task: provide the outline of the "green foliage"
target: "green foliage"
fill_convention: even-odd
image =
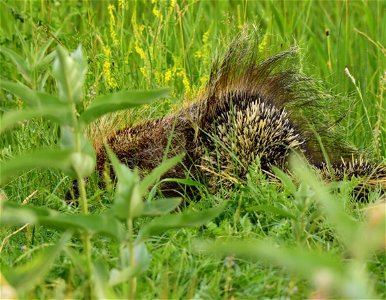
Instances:
[[[120,244],[121,261],[118,267],[110,270],[109,287],[129,281],[131,282],[128,294],[131,299],[135,296],[135,278],[147,269],[150,259],[144,240],[161,234],[170,229],[203,225],[221,212],[221,208],[213,209],[201,212],[187,212],[167,217],[168,222],[165,226],[165,218],[159,217],[144,226],[136,239],[133,230],[133,220],[142,216],[163,215],[175,209],[180,203],[180,199],[162,199],[160,203],[148,202],[144,205],[142,198],[150,187],[157,182],[162,174],[181,161],[182,157],[175,157],[165,161],[141,181],[137,170],[132,171],[118,161],[113,152],[108,149],[108,153],[118,180],[113,205],[101,214],[89,214],[84,178],[90,175],[95,167],[95,151],[82,132],[84,125],[108,113],[149,102],[166,94],[165,90],[145,92],[147,91],[121,92],[96,99],[91,106],[80,114],[75,105],[83,99],[83,87],[87,66],[80,47],[70,55],[61,47],[57,48],[53,71],[59,91],[59,98],[48,95],[42,96],[34,91],[30,94],[27,87],[21,84],[5,83],[3,87],[26,99],[30,106],[40,108],[33,110],[9,111],[1,118],[8,127],[25,118],[58,116],[52,120],[59,123],[61,134],[59,140],[60,150],[40,150],[2,162],[1,168],[0,183],[4,184],[18,174],[34,168],[58,168],[78,180],[81,196],[81,205],[82,213],[74,214],[65,214],[51,210],[20,205],[6,201],[1,202],[2,217],[1,222],[2,226],[18,225],[20,224],[39,225],[64,231],[63,237],[56,245],[37,256],[30,262],[14,270],[6,269],[5,276],[12,286],[20,293],[29,291],[42,281],[71,236],[66,231],[71,230],[80,233],[83,239],[88,271],[86,277],[95,278],[90,275],[94,272],[97,284],[106,279],[97,263],[95,272],[92,259],[90,237],[99,234],[110,236]],[[100,296],[102,292],[100,286],[89,283],[89,297],[94,293]],[[59,117],[61,113],[59,103],[63,103],[65,118]],[[91,291],[91,286],[95,286],[95,291]]]
[[[82,184],[80,206],[63,201],[63,195],[71,184],[71,178],[82,177],[92,172],[95,156],[94,150],[83,132],[85,128],[98,132],[106,127],[106,120],[116,120],[112,127],[119,128],[166,114],[181,107],[199,94],[209,77],[212,60],[245,24],[258,24],[262,31],[258,52],[265,58],[295,44],[300,47],[302,56],[298,60],[302,72],[326,82],[324,88],[339,96],[340,107],[331,107],[330,114],[342,120],[346,138],[359,147],[369,147],[375,157],[382,160],[386,156],[384,82],[383,71],[385,26],[383,26],[383,1],[139,1],[6,1],[0,1],[0,131],[1,223],[0,267],[0,291],[16,292],[19,298],[41,299],[94,298],[109,299],[126,298],[136,290],[136,298],[270,299],[279,298],[301,299],[334,296],[352,298],[376,296],[385,299],[384,254],[381,249],[385,238],[381,231],[385,217],[381,191],[370,191],[366,196],[369,203],[356,202],[356,180],[322,185],[307,168],[297,173],[297,179],[275,169],[280,185],[268,182],[257,166],[251,168],[248,181],[230,190],[224,187],[215,197],[209,195],[201,183],[190,179],[159,179],[161,174],[181,158],[169,160],[150,176],[140,179],[135,171],[123,171],[122,184],[128,182],[132,189],[120,188],[120,197],[108,185],[101,191],[93,174]],[[158,185],[172,181],[197,189],[197,195],[166,199],[158,193]],[[209,251],[229,256],[209,255],[192,251],[192,240],[216,240]],[[206,210],[221,203],[223,197],[228,203],[222,214],[201,226],[190,227],[217,215],[222,208]],[[182,214],[176,214],[186,202],[190,204]],[[79,50],[68,56],[63,48]],[[162,100],[169,92],[162,87],[171,87],[172,95]],[[79,44],[87,60],[81,58]],[[51,68],[56,57],[56,69]]]
[[[382,240],[384,239],[385,217],[374,224],[364,223],[354,219],[346,213],[341,201],[329,192],[325,184],[319,181],[312,170],[306,162],[295,154],[291,160],[293,172],[302,182],[310,188],[309,195],[309,200],[316,202],[325,217],[325,221],[336,233],[336,237],[345,247],[345,253],[340,257],[334,253],[323,252],[318,249],[308,249],[303,246],[291,246],[281,245],[269,240],[261,240],[206,242],[197,243],[197,250],[227,256],[233,256],[257,261],[261,260],[268,264],[274,263],[287,269],[292,272],[301,274],[305,278],[311,279],[317,294],[327,298],[341,297],[346,298],[374,299],[380,297],[374,293],[371,276],[363,267],[366,260],[375,252],[382,248]],[[289,177],[276,169],[276,172],[286,187],[290,187],[294,197],[294,201],[302,202],[300,192],[293,189],[295,185]],[[286,217],[289,215],[276,210],[272,208],[272,212]],[[350,255],[350,260],[346,263],[344,255]],[[366,245],[360,245],[366,240]],[[295,222],[300,220],[294,218]]]

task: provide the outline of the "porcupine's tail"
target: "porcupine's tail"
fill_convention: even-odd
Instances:
[[[258,156],[263,170],[269,173],[273,164],[283,169],[287,168],[287,160],[290,150],[301,151],[311,164],[319,168],[326,179],[332,178],[341,179],[345,176],[362,176],[367,185],[384,185],[385,177],[385,168],[383,164],[371,163],[362,157],[359,151],[344,141],[343,127],[336,121],[339,117],[330,114],[337,111],[338,103],[337,99],[325,92],[319,82],[306,76],[300,72],[296,48],[291,48],[264,60],[259,53],[259,35],[256,29],[247,28],[233,41],[225,55],[214,64],[206,91],[197,106],[196,121],[203,132],[201,140],[206,152],[202,154],[201,165],[204,172],[218,175],[230,179],[237,168],[238,176],[244,176],[250,163]],[[329,163],[333,168],[325,168]],[[235,166],[229,166],[233,161]]]
[[[341,161],[333,163],[329,166],[325,163],[319,166],[324,178],[329,181],[336,180],[342,180],[345,178],[349,178],[356,177],[362,179],[357,189],[359,192],[365,191],[370,188],[374,188],[379,187],[384,191],[386,191],[386,164],[383,162],[375,162],[367,160],[361,155],[356,156],[352,155],[351,159],[341,159]]]

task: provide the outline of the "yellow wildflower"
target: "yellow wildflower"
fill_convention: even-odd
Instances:
[[[141,26],[140,24],[139,31],[139,35],[141,38],[142,34],[142,33],[145,28],[146,27],[142,24]]]
[[[103,64],[103,71],[105,79],[109,87],[110,86],[112,88],[117,88],[118,86],[118,85],[114,77],[112,76],[111,71],[111,51],[109,47],[101,46],[103,47],[103,51],[105,56],[105,60]]]
[[[145,26],[143,25],[138,26],[136,19],[136,11],[134,10],[131,21],[133,29],[133,32],[136,39],[140,39],[142,37],[142,33],[145,28]]]
[[[202,41],[205,46],[208,42],[211,29],[211,27],[209,27],[209,29],[203,34]]]
[[[138,39],[135,44],[135,49],[136,51],[139,55],[143,61],[146,61],[146,55],[144,51],[139,45]]]
[[[261,54],[265,49],[266,49],[268,41],[268,36],[269,35],[265,34],[262,40],[259,44],[258,49]]]
[[[108,7],[108,11],[110,19],[110,35],[114,45],[118,45],[118,41],[116,32],[115,31],[115,20],[114,11],[115,7],[111,4],[109,4]]]
[[[169,15],[175,7],[176,3],[176,0],[171,0],[170,2],[169,9],[169,13],[168,11]]]
[[[158,18],[160,15],[160,13],[158,9],[157,8],[157,0],[152,0],[151,2],[154,4],[153,9],[152,11],[154,16]]]
[[[172,70],[168,69],[170,70],[166,71],[164,81],[166,85],[170,80],[172,76]]]
[[[121,10],[125,9],[126,7],[126,3],[127,5],[126,0],[118,0],[118,6],[120,9]]]
[[[185,89],[185,94],[188,95],[190,94],[191,90],[190,83],[186,75],[186,73],[184,73],[183,76],[183,82]]]
[[[146,70],[146,67],[141,67],[140,70],[144,78],[148,81],[149,81],[149,75]]]
[[[194,57],[198,59],[202,57],[203,56],[202,53],[201,49],[199,50],[197,50],[194,55]]]

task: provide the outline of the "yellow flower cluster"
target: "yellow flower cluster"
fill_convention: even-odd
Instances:
[[[259,53],[261,53],[267,48],[268,40],[268,36],[269,35],[265,34],[261,42],[260,42],[258,47]]]
[[[171,80],[173,73],[173,71],[169,69],[169,70],[166,71],[164,79],[164,83],[167,84],[169,84],[167,83]]]
[[[139,42],[140,41],[136,40],[135,45],[135,49],[136,51],[139,55],[143,61],[146,61],[147,58],[145,53],[143,49],[139,46]]]
[[[182,83],[184,87],[186,96],[191,95],[192,90],[191,88],[190,81],[188,77],[185,69],[181,66],[181,62],[177,60],[172,68],[168,69],[165,73],[163,79],[163,84],[167,85],[170,81],[177,78],[181,78],[182,79]]]
[[[186,72],[183,72],[183,82],[185,90],[185,95],[190,95],[191,93],[190,81],[189,80],[186,74]]]
[[[208,30],[203,34],[202,39],[202,47],[198,50],[195,52],[194,57],[198,59],[202,59],[201,58],[204,60],[204,64],[206,63],[209,57],[208,58],[208,53],[210,53],[208,47],[208,43],[211,29],[211,25]]]
[[[126,9],[127,4],[126,0],[118,0],[118,6],[121,11],[125,9]]]
[[[102,46],[105,57],[105,59],[103,65],[103,73],[106,81],[109,87],[113,88],[117,88],[119,86],[118,85],[114,77],[112,76],[111,71],[111,51],[109,47]]]
[[[154,16],[158,18],[160,17],[160,13],[157,7],[157,0],[153,0],[151,1],[153,5],[154,3],[153,9],[152,11]]]
[[[177,0],[171,0],[169,5],[169,9],[168,14],[172,14],[170,13],[174,10]]]
[[[148,81],[150,80],[148,71],[150,68],[150,64],[149,59],[146,53],[142,47],[140,45],[140,41],[142,40],[143,32],[146,26],[142,25],[138,26],[136,19],[136,15],[135,11],[134,11],[131,22],[135,39],[135,43],[134,47],[135,51],[140,57],[143,61],[144,62],[144,66],[140,68],[140,71],[146,80]]]
[[[109,4],[108,7],[108,11],[110,19],[110,35],[114,45],[118,45],[119,43],[117,38],[117,34],[115,30],[115,27],[116,25],[114,12],[115,8],[112,4]]]

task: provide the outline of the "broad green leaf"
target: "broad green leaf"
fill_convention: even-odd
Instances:
[[[96,163],[96,159],[95,155],[91,155],[83,152],[73,152],[71,155],[71,162],[72,170],[68,171],[64,170],[68,175],[69,175],[73,174],[73,170],[77,176],[78,177],[82,177],[82,178],[86,177],[90,175],[94,172]]]
[[[87,70],[87,61],[84,59],[80,45],[71,55],[68,55],[67,51],[60,46],[58,46],[56,52],[56,57],[54,61],[53,68],[53,75],[56,79],[57,85],[59,92],[59,96],[62,101],[70,103],[77,103],[82,99],[83,95],[83,88],[85,77]]]
[[[159,180],[162,174],[163,174],[173,167],[177,164],[181,162],[183,155],[178,155],[176,156],[166,160],[161,164],[150,172],[141,182],[140,185],[140,189],[142,194],[145,194],[149,187]]]
[[[62,214],[54,216],[39,217],[38,222],[42,225],[47,227],[60,229],[64,230],[71,229],[83,231],[86,231],[90,234],[102,234],[111,236],[119,241],[123,241],[126,236],[126,232],[124,228],[118,220],[114,216],[105,214],[103,215],[83,215],[79,214],[75,215],[67,215]]]
[[[56,107],[59,109],[61,109],[65,107],[71,107],[66,103],[61,102],[59,98],[57,96],[43,92],[35,92],[35,94],[38,100],[38,106],[41,107]]]
[[[151,202],[155,196],[156,195],[158,186],[166,182],[171,182],[180,184],[184,186],[190,186],[199,187],[203,185],[202,183],[198,182],[188,178],[165,178],[161,180],[157,183],[157,184],[153,186],[148,195],[147,202]]]
[[[64,229],[84,230],[91,234],[103,234],[111,236],[120,241],[125,240],[126,232],[122,225],[111,215],[71,215],[61,214],[55,211],[44,208],[41,208],[13,203],[9,201],[5,201],[2,205],[1,210],[2,211],[0,223],[3,226],[19,225],[28,223],[31,224],[40,224],[51,228]]]
[[[66,107],[62,102],[61,104],[58,97],[54,95],[48,94],[44,92],[37,92],[33,90],[21,83],[10,82],[8,81],[0,80],[0,87],[7,90],[15,95],[19,97],[24,101],[31,107],[42,108],[55,107],[59,110],[63,109]]]
[[[114,216],[105,214],[101,215],[74,215],[62,214],[48,209],[22,205],[6,201],[1,204],[2,215],[0,224],[8,226],[13,225],[17,225],[29,223],[32,224],[39,224],[47,227],[65,230],[69,229],[80,230],[80,231],[84,230],[91,234],[105,234],[113,237],[120,241],[124,240],[126,236],[126,231]]]
[[[19,97],[28,104],[36,107],[39,103],[39,99],[34,91],[28,87],[21,83],[9,82],[10,81],[0,80],[0,88],[5,89]]]
[[[163,199],[158,199],[151,202],[147,202],[144,204],[144,208],[142,214],[142,215],[147,216],[154,216],[163,215],[168,213],[174,210],[179,206],[181,202],[181,198],[167,198]]]
[[[1,203],[0,211],[1,211],[0,225],[5,226],[16,226],[26,224],[37,224],[39,217],[50,216],[48,215],[53,215],[57,212],[44,208],[18,204],[10,201],[5,201]]]
[[[233,256],[240,258],[258,262],[264,262],[270,266],[273,264],[287,269],[296,274],[301,274],[305,279],[310,280],[315,286],[316,290],[333,291],[339,291],[341,295],[339,298],[350,299],[377,299],[367,276],[364,271],[364,263],[351,262],[330,252],[324,252],[317,250],[309,250],[303,247],[280,247],[275,243],[265,240],[254,240],[244,241],[234,240],[223,242],[215,241],[197,242],[195,246],[196,251],[211,254],[225,256]],[[334,293],[335,297],[338,296]]]
[[[167,215],[155,218],[149,223],[143,226],[139,234],[139,238],[143,240],[152,236],[158,235],[162,234],[168,230],[189,227],[194,227],[203,225],[219,215],[224,209],[224,205],[220,205],[220,206],[202,211],[196,212],[185,212],[177,214]]]
[[[85,125],[86,125],[96,120],[105,114],[138,106],[143,104],[147,104],[159,98],[167,96],[169,93],[169,89],[159,89],[161,90],[145,91],[121,91],[119,92],[97,97],[95,99],[87,110],[82,113],[80,117],[80,121]]]
[[[272,170],[276,176],[280,179],[285,188],[287,189],[290,194],[295,195],[296,191],[296,187],[294,183],[293,183],[291,179],[288,175],[278,168],[274,166],[272,166]]]
[[[263,261],[270,265],[275,264],[279,266],[287,268],[292,271],[300,273],[308,279],[318,271],[323,269],[327,270],[333,275],[335,279],[342,279],[344,267],[340,258],[331,253],[324,253],[316,250],[312,251],[301,247],[281,247],[267,240],[252,240],[246,241],[235,240],[231,241],[223,242],[216,241],[196,242],[196,250],[218,255],[225,256],[231,255],[240,258],[256,261]]]
[[[86,137],[85,135],[81,134],[80,137],[76,135],[73,127],[67,126],[61,126],[61,132],[60,145],[61,149],[66,150],[73,151],[71,158],[72,169],[74,170],[78,177],[86,177],[90,175],[94,172],[96,163],[96,153],[94,148],[91,143]],[[77,142],[79,142],[80,151],[77,151]]]
[[[259,206],[254,206],[253,209],[255,211],[261,211],[284,217],[289,218],[296,220],[297,218],[297,217],[288,211],[284,209],[277,207],[269,205],[257,205]]]
[[[56,54],[55,51],[52,52],[46,55],[41,58],[38,56],[37,56],[36,61],[36,66],[34,67],[41,69],[39,68],[45,69],[46,66],[51,65],[51,63],[54,59]],[[40,53],[36,55],[38,55],[42,54]],[[42,48],[41,50],[43,50]]]
[[[72,152],[67,150],[42,150],[32,153],[25,154],[14,158],[10,160],[0,162],[0,185],[3,185],[13,177],[25,171],[30,170],[34,168],[57,168],[62,170],[74,176],[76,175],[71,168],[72,164]]]
[[[11,285],[19,291],[27,291],[31,289],[44,280],[46,275],[51,268],[56,259],[71,237],[73,235],[69,232],[65,232],[62,236],[62,238],[53,245],[46,249],[36,256],[32,258],[32,260],[21,266],[14,267],[10,268],[2,268],[2,272],[3,271],[6,278]]]
[[[93,264],[93,274],[94,276],[92,278],[94,282],[93,286],[95,294],[98,300],[99,299],[119,299],[118,295],[115,292],[113,288],[108,285],[108,279],[109,281],[108,275],[108,266],[106,262],[104,261],[99,261]]]
[[[31,71],[25,59],[11,49],[3,47],[0,47],[0,52],[1,52],[13,61],[14,64],[16,65],[18,70],[25,80],[30,83],[31,81]]]
[[[141,215],[143,208],[142,193],[141,195],[139,183],[140,179],[138,174],[136,170],[133,172],[126,166],[120,163],[118,159],[112,151],[106,146],[107,153],[112,164],[116,175],[118,179],[115,194],[115,198],[114,203],[112,209],[117,217],[122,220],[125,220],[129,218],[133,218]]]
[[[134,245],[134,263],[132,266],[130,263],[130,250],[126,247],[121,250],[121,261],[121,265],[119,269],[112,269],[110,273],[109,284],[111,286],[118,285],[116,284],[127,282],[131,278],[139,275],[144,272],[148,268],[150,261],[150,256],[146,246],[143,242],[139,242]]]
[[[7,112],[2,116],[0,118],[0,122],[1,126],[0,130],[0,134],[9,129],[17,125],[18,122],[29,120],[40,117],[46,117],[61,124],[63,124],[62,120],[66,121],[67,119],[62,117],[70,114],[70,111],[67,111],[69,106],[65,105],[61,105],[61,109],[52,106],[43,108],[26,109],[19,111],[11,111]]]

